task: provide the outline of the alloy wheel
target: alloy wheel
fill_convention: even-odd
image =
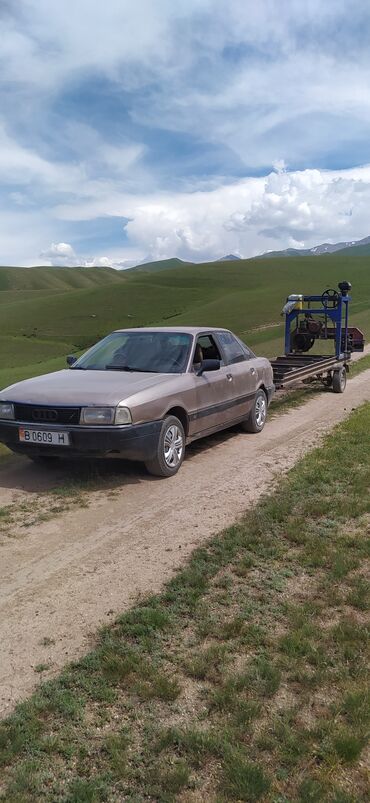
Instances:
[[[176,467],[180,462],[183,454],[184,444],[182,433],[176,425],[170,425],[165,433],[164,442],[164,458],[167,465],[171,468]]]
[[[261,428],[264,424],[266,419],[267,409],[266,401],[265,396],[259,395],[256,401],[255,414],[257,425]]]

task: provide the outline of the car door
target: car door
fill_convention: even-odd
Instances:
[[[245,345],[238,338],[228,331],[221,331],[217,333],[216,337],[222,351],[227,372],[231,377],[230,384],[232,388],[232,396],[234,404],[231,410],[231,419],[235,420],[245,415],[247,417],[251,409],[258,386],[259,379],[254,356]]]
[[[232,419],[231,409],[233,404],[233,396],[234,392],[232,378],[229,368],[225,365],[222,353],[213,334],[202,334],[197,337],[193,354],[197,354],[197,346],[201,347],[203,359],[218,359],[221,364],[219,370],[209,371],[197,377],[197,364],[193,365],[196,409],[189,415],[190,421],[189,434],[194,437],[200,434],[220,428]]]

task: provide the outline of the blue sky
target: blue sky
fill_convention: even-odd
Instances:
[[[63,4],[42,0],[0,1],[0,264],[91,264],[124,267],[141,261],[174,256],[199,261],[232,252],[247,256],[286,246],[308,247],[325,240],[357,239],[370,234],[369,208],[370,198],[370,4],[366,1],[270,0],[179,0],[105,0],[64,0]]]

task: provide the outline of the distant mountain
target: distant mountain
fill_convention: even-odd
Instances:
[[[229,254],[222,257],[215,261],[219,262],[232,261],[236,261],[241,259],[241,257],[233,254]]]
[[[273,251],[267,252],[259,256],[258,258],[300,256],[313,256],[337,253],[345,254],[350,253],[354,255],[363,255],[370,254],[370,235],[358,241],[352,241],[333,243],[324,243],[309,249],[298,249],[290,248],[280,251]]]
[[[352,254],[353,256],[357,256],[370,255],[370,237],[364,238],[364,239],[356,242],[358,243],[351,244],[340,249],[339,253],[344,255],[347,254]]]
[[[168,269],[180,267],[189,264],[194,264],[189,262],[184,261],[178,258],[172,258],[164,260],[160,260],[147,263],[143,263],[135,266],[131,268],[125,269],[125,272],[140,271],[145,272],[166,270]]]

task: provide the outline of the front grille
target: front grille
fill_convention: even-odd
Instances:
[[[27,404],[14,404],[15,420],[36,424],[71,424],[79,424],[80,416],[80,407],[65,407],[39,406]]]

